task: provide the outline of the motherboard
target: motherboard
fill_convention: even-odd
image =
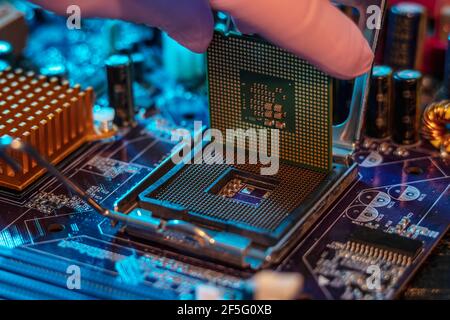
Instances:
[[[343,161],[332,160],[331,129],[336,131],[346,109],[337,92],[348,84],[330,78],[259,39],[252,39],[267,60],[280,53],[286,60],[278,60],[268,77],[249,54],[243,63],[255,63],[255,70],[234,72],[239,58],[227,66],[234,48],[225,47],[228,59],[221,59],[220,42],[208,52],[210,70],[206,70],[205,56],[188,52],[157,29],[116,20],[83,19],[83,28],[76,30],[67,29],[65,19],[21,1],[13,1],[12,5],[0,3],[5,10],[18,11],[29,31],[20,29],[27,43],[0,72],[0,120],[15,114],[2,130],[19,134],[66,177],[86,193],[84,199],[34,159],[15,151],[8,151],[8,158],[20,164],[20,171],[12,170],[15,164],[5,161],[0,168],[0,298],[12,299],[203,299],[205,290],[216,299],[247,299],[256,297],[251,284],[264,269],[280,275],[297,274],[303,277],[302,289],[292,298],[309,299],[383,300],[387,299],[450,298],[450,210],[450,156],[424,137],[410,145],[385,137],[375,137],[367,131],[354,143],[352,154]],[[226,127],[227,116],[240,127],[274,127],[284,134],[281,147],[290,164],[281,166],[279,176],[263,178],[244,165],[230,168],[219,164],[208,172],[195,165],[181,168],[179,178],[162,179],[173,169],[166,166],[179,145],[170,137],[180,128],[195,135],[194,121],[200,121],[207,127]],[[191,229],[192,221],[212,232],[215,242],[232,233],[235,246],[250,251],[247,255],[261,262],[237,263],[228,251],[203,255],[189,248],[201,245],[197,237],[202,229]],[[145,229],[133,228],[98,213],[87,198],[111,210],[123,210],[133,219],[142,215],[146,225],[160,224],[154,234]],[[440,99],[442,82],[433,74],[424,78],[420,98],[424,105]],[[299,227],[289,224],[290,213],[301,202],[311,218]],[[68,279],[74,270],[81,270],[81,289],[72,290]],[[295,95],[314,100],[318,107],[312,113],[306,109],[311,102],[305,98],[305,106],[295,105]],[[223,100],[240,103],[242,108],[220,114]],[[315,144],[305,152],[290,146],[296,139]],[[180,204],[202,213],[204,217],[187,217]],[[281,79],[281,75],[303,71],[304,78]],[[125,80],[127,63],[133,65],[132,80]],[[161,230],[175,220],[155,221],[175,216],[178,226]],[[288,238],[290,244],[278,249],[280,237]],[[183,237],[175,231],[188,228],[191,234]],[[225,42],[223,34],[216,33],[214,41]],[[232,38],[246,49],[245,38]],[[294,72],[282,67],[290,62]],[[292,163],[301,163],[307,166],[291,167]],[[332,186],[335,197],[326,193]],[[130,60],[112,59],[119,55]],[[246,247],[246,236],[253,244]],[[37,113],[28,116],[29,108]]]

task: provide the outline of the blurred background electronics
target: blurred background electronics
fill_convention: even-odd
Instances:
[[[65,17],[59,17],[23,1],[0,1],[0,213],[0,298],[74,299],[87,298],[144,299],[201,299],[296,298],[342,299],[450,298],[448,215],[450,200],[450,2],[435,0],[402,1],[364,0],[361,8],[338,7],[356,22],[364,18],[367,5],[387,6],[382,30],[365,30],[365,35],[376,52],[376,64],[371,73],[350,81],[333,80],[305,62],[255,37],[230,33],[230,20],[224,13],[216,13],[217,32],[207,54],[195,54],[182,47],[165,34],[150,27],[115,20],[83,19],[81,29],[67,30]],[[201,121],[205,127],[277,128],[281,133],[282,163],[279,176],[263,177],[252,166],[219,166],[200,170],[194,166],[172,166],[175,142],[170,140],[174,130],[185,129],[196,135],[194,121]],[[26,142],[80,188],[82,193],[73,192],[51,174],[29,153],[22,153],[10,137]],[[71,263],[83,266],[82,291],[66,289],[66,269]],[[92,204],[128,215],[129,223],[115,223],[94,211]],[[384,274],[375,288],[367,281],[374,265]],[[238,59],[258,56],[263,51],[265,59]]]

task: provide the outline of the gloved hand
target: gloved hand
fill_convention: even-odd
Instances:
[[[80,5],[83,17],[108,17],[142,23],[163,29],[174,39],[195,52],[205,51],[212,37],[213,23],[211,8],[229,13],[234,17],[240,30],[245,33],[255,33],[307,60],[331,75],[343,79],[353,78],[370,70],[373,58],[373,54],[368,44],[355,24],[327,0],[208,0],[183,0],[31,0],[37,4],[64,15],[68,6],[72,4]]]

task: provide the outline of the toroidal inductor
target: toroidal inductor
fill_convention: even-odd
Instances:
[[[434,147],[439,148],[442,152],[449,153],[450,151],[450,131],[448,126],[450,125],[450,100],[444,100],[444,101],[432,103],[425,110],[423,116],[422,136],[430,142]]]

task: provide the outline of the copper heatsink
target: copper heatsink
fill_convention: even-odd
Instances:
[[[70,87],[67,81],[61,81],[55,77],[51,79],[18,69],[0,72],[0,137],[6,135],[20,139],[31,145],[53,164],[57,164],[84,143],[93,130],[92,111],[94,99],[92,88],[82,91],[79,86]],[[21,191],[45,173],[45,169],[41,168],[37,163],[26,154],[15,151],[10,151],[9,155],[22,167],[16,172],[8,165],[0,159],[0,186]]]

